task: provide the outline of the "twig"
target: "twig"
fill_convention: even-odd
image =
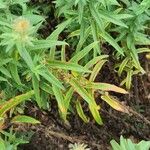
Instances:
[[[68,141],[72,143],[84,143],[89,144],[96,147],[100,150],[100,148],[103,148],[98,144],[97,144],[94,142],[89,142],[88,140],[88,142],[85,140],[81,140],[75,137],[70,136],[63,133],[59,133],[51,130],[49,128],[45,129],[48,130],[45,132],[49,134],[46,136],[53,136],[59,138],[61,138]]]

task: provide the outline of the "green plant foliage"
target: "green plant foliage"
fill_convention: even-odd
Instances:
[[[31,117],[23,115],[17,115],[19,116],[15,116],[11,121],[13,123],[29,123],[34,124],[41,123],[39,121]]]
[[[142,53],[150,53],[149,45],[150,43],[148,22],[150,18],[150,0],[140,0],[136,1],[132,0],[61,0],[55,0],[53,4],[40,4],[27,0],[0,0],[0,90],[0,149],[4,150],[13,149],[15,150],[19,144],[27,142],[21,139],[17,138],[13,132],[4,132],[6,120],[12,125],[19,123],[26,123],[39,124],[39,121],[24,114],[25,101],[30,100],[42,110],[49,110],[52,106],[51,100],[53,99],[57,104],[60,116],[65,123],[67,123],[71,112],[76,112],[86,124],[92,119],[88,116],[89,112],[97,124],[103,125],[102,117],[100,113],[101,109],[101,101],[105,102],[114,109],[121,112],[128,113],[128,108],[113,96],[114,92],[122,94],[129,94],[126,90],[115,85],[103,82],[98,82],[97,77],[104,66],[109,60],[109,54],[114,60],[114,71],[118,72],[118,76],[122,81],[119,85],[124,85],[128,91],[132,85],[132,77],[137,74],[145,72],[140,63],[139,56]],[[81,144],[82,149],[88,149],[86,146]],[[49,26],[49,21],[52,22],[52,27],[48,28]],[[51,9],[56,11],[51,16]],[[132,144],[127,139],[126,143]],[[76,149],[76,145],[71,149]],[[122,138],[121,141],[126,142]],[[114,141],[113,143],[119,147]]]
[[[3,138],[4,139],[0,138],[0,146],[1,150],[18,150],[19,146],[18,148],[19,145],[29,143],[29,141],[31,137],[31,135],[23,135],[19,134],[19,136],[17,133],[13,133],[13,132],[12,128],[9,132],[2,131],[1,134],[1,135]]]
[[[76,47],[76,52],[78,52],[90,41],[100,41],[100,43],[97,43],[93,50],[93,55],[94,57],[100,54],[105,52],[101,44],[108,43],[114,47],[114,51],[115,53],[116,59],[120,60],[120,64],[116,64],[117,71],[119,76],[123,76],[123,78],[125,73],[126,75],[125,79],[122,81],[121,85],[125,84],[127,89],[131,89],[132,76],[139,73],[146,73],[141,66],[139,60],[139,55],[138,48],[147,49],[146,53],[150,50],[146,46],[150,44],[150,40],[147,33],[144,31],[149,30],[148,26],[150,13],[149,12],[150,4],[150,0],[140,0],[137,2],[133,0],[131,1],[104,0],[98,1],[100,0],[95,0],[91,1],[87,0],[76,1],[70,0],[60,1],[62,0],[55,0],[56,6],[58,10],[58,15],[72,20],[68,28],[69,32],[71,32],[68,38],[70,38],[73,44],[75,40],[79,40]]]
[[[0,117],[3,117],[7,111],[19,104],[24,101],[30,98],[31,98],[31,97],[34,93],[34,91],[29,91],[31,92],[28,92],[24,94],[17,96],[7,101],[1,105],[0,106]]]
[[[2,105],[0,102],[0,123],[3,124],[5,119],[5,115],[10,109],[14,108],[19,104],[31,98],[35,101],[39,108],[44,109],[49,109],[51,98],[55,98],[58,105],[59,112],[62,119],[67,122],[69,113],[72,107],[76,109],[78,114],[83,121],[87,122],[90,120],[82,106],[83,102],[87,105],[88,109],[97,123],[102,124],[102,119],[100,113],[100,104],[98,98],[103,100],[116,110],[128,113],[126,107],[123,105],[110,94],[111,91],[123,94],[128,94],[127,91],[115,85],[101,82],[96,82],[96,78],[104,65],[108,60],[109,55],[105,52],[103,44],[107,44],[112,49],[114,58],[119,60],[115,67],[119,76],[125,77],[121,85],[125,84],[127,89],[131,88],[132,76],[140,72],[144,73],[138,58],[139,54],[143,52],[149,52],[149,50],[145,45],[149,45],[149,39],[146,34],[147,24],[149,17],[149,1],[145,0],[137,2],[110,0],[95,0],[91,1],[87,0],[55,0],[56,16],[60,17],[62,22],[58,24],[52,33],[43,39],[40,33],[46,22],[46,17],[41,15],[42,6],[36,7],[31,7],[28,0],[15,1],[7,0],[0,0],[0,49],[0,89],[4,94],[2,97]],[[27,116],[18,114],[11,122],[19,122],[39,123],[39,122]],[[62,32],[66,33],[65,38],[60,37]]]
[[[120,144],[119,144],[114,140],[113,140],[110,142],[113,149],[114,150],[149,150],[150,148],[150,141],[143,141],[142,139],[142,141],[138,143],[134,143],[129,139],[122,138],[124,137],[122,135],[120,138]]]

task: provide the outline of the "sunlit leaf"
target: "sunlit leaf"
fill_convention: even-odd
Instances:
[[[102,100],[103,100],[107,103],[114,109],[121,112],[128,113],[129,113],[127,107],[123,105],[117,100],[113,97],[108,95],[108,93],[106,93],[106,94],[101,96]]]
[[[112,84],[104,83],[100,83],[96,82],[94,83],[90,83],[86,85],[86,88],[90,88],[95,90],[108,91],[112,91],[125,94],[129,93],[125,90]]]

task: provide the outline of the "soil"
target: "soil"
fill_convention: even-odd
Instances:
[[[69,143],[84,143],[88,145],[92,150],[107,150],[111,149],[110,145],[110,141],[113,139],[119,141],[120,134],[124,136],[124,137],[132,139],[135,143],[141,140],[150,140],[150,125],[148,121],[150,118],[150,72],[150,61],[146,60],[145,55],[141,56],[143,68],[145,68],[147,72],[145,75],[138,75],[133,78],[133,82],[132,88],[129,95],[121,95],[119,94],[115,95],[119,100],[124,102],[126,105],[131,107],[137,113],[133,113],[133,115],[130,115],[118,112],[114,110],[104,103],[100,101],[102,109],[101,110],[101,115],[103,119],[104,125],[100,126],[96,124],[92,117],[88,124],[84,123],[75,113],[69,115],[68,119],[69,123],[65,125],[61,120],[58,113],[57,104],[52,100],[52,107],[50,111],[45,111],[39,110],[36,106],[31,103],[28,103],[27,106],[26,114],[35,117],[41,121],[41,125],[31,126],[27,126],[24,128],[28,131],[33,131],[35,132],[31,139],[30,143],[22,146],[21,149],[24,150],[67,150]],[[96,81],[101,81],[116,84],[114,85],[119,85],[120,81],[116,73],[112,68],[112,64],[107,63],[103,68]],[[47,26],[48,30],[52,26],[56,24],[54,18],[51,23]]]

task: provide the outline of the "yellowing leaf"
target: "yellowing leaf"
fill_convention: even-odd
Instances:
[[[83,87],[82,86],[78,80],[73,78],[69,81],[70,84],[79,95],[86,101],[89,105],[90,110],[95,120],[98,124],[102,125],[102,120],[99,113],[99,107],[96,103],[92,94],[89,92]]]
[[[129,113],[127,107],[122,104],[117,100],[113,97],[108,95],[108,93],[107,93],[104,95],[100,97],[113,108],[118,111],[126,113]]]
[[[99,111],[99,107],[97,105],[97,109],[93,108],[92,105],[89,105],[89,108],[96,122],[100,125],[104,124],[103,123],[100,115],[98,109]]]
[[[22,102],[29,99],[30,98],[34,95],[34,91],[32,91],[34,90],[30,91],[24,94],[22,94],[13,98],[6,102],[2,105],[0,107],[0,117],[1,117],[9,110]]]
[[[104,64],[107,60],[102,60],[98,62],[95,66],[92,72],[89,80],[92,81],[94,81],[99,72]]]
[[[57,86],[53,85],[52,84],[52,89],[54,93],[55,97],[57,101],[60,112],[62,119],[64,119],[64,121],[66,121],[67,111],[67,109],[65,105],[65,101],[64,96],[61,90],[61,88],[60,90]]]
[[[80,102],[81,101],[77,100],[76,105],[77,112],[81,119],[86,123],[90,122],[89,121],[89,120],[84,113]]]
[[[91,88],[95,90],[108,91],[112,91],[125,94],[129,93],[125,90],[112,84],[104,83],[100,83],[96,82],[98,83],[90,83],[86,85],[86,88]]]

